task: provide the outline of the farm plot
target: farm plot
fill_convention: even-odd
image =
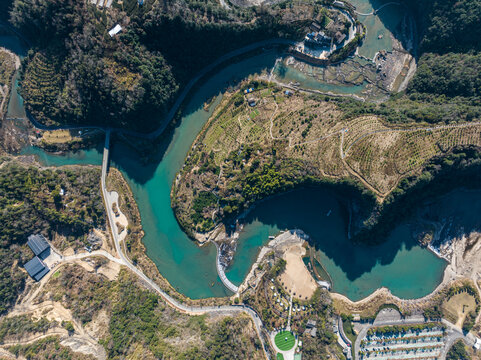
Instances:
[[[218,117],[206,131],[203,142],[205,144],[207,153],[213,152],[216,164],[220,164],[226,159],[230,152],[238,148],[243,144],[248,144],[261,141],[266,138],[268,133],[267,126],[268,119],[275,110],[274,102],[266,102],[262,101],[253,111],[247,104],[243,104],[237,107],[233,103],[229,103],[222,111]]]
[[[377,119],[364,117],[351,121],[348,126],[349,131],[345,135],[343,147],[348,165],[376,189],[382,193],[387,193],[393,189],[401,178],[413,173],[421,168],[430,158],[448,151],[456,146],[474,145],[481,146],[481,124],[428,127],[390,129],[386,127]],[[351,131],[354,127],[358,131]]]
[[[365,137],[379,133],[385,132],[391,129],[385,125],[379,117],[373,116],[364,116],[353,119],[349,122],[346,127],[346,131],[344,135],[343,151],[346,155],[346,153],[350,152],[351,147],[361,140]]]

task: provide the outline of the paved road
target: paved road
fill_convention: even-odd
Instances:
[[[161,135],[166,128],[170,123],[179,109],[185,99],[196,83],[211,71],[223,63],[234,58],[257,49],[274,45],[293,45],[297,42],[291,40],[278,38],[276,39],[270,39],[253,43],[244,47],[232,51],[222,56],[201,70],[195,77],[190,80],[176,100],[174,104],[157,129],[149,133],[145,133],[118,128],[109,128],[101,126],[87,125],[46,126],[38,122],[33,116],[33,115],[27,112],[27,117],[35,127],[41,130],[70,130],[91,129],[108,130],[117,132],[136,137],[150,139],[154,139]]]
[[[111,232],[113,237],[116,250],[120,258],[121,263],[130,269],[134,273],[150,288],[156,292],[171,306],[183,312],[191,314],[220,313],[236,314],[243,312],[249,315],[253,321],[260,340],[262,344],[266,359],[270,359],[266,349],[266,344],[261,334],[262,332],[263,324],[261,320],[253,309],[245,305],[217,306],[201,306],[197,307],[193,306],[189,306],[179,302],[164,291],[152,280],[130,262],[126,257],[123,252],[115,226],[114,216],[110,199],[107,193],[106,185],[106,181],[108,162],[111,130],[107,130],[103,156],[101,179],[102,192]]]
[[[452,345],[456,340],[461,339],[470,347],[474,346],[475,342],[475,337],[470,332],[465,336],[461,329],[457,328],[455,325],[444,319],[442,319],[442,323],[446,326],[448,330],[448,334],[446,338],[446,344],[442,351],[440,359],[445,360],[447,353]]]

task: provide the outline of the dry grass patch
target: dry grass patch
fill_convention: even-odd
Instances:
[[[372,294],[366,298],[356,302],[352,302],[344,296],[336,293],[331,293],[331,297],[333,300],[333,306],[336,313],[341,314],[359,314],[363,318],[369,318],[373,319],[377,314],[379,309],[386,304],[392,304],[398,307],[403,312],[402,302],[395,298],[385,287],[377,290]]]
[[[42,140],[48,144],[55,143],[67,143],[76,139],[79,140],[81,139],[72,135],[72,131],[66,130],[54,130],[52,131],[45,131],[42,136]]]
[[[474,313],[476,310],[476,302],[474,297],[466,292],[462,292],[453,296],[442,304],[443,313],[446,318],[457,326],[462,327],[464,320],[469,312],[473,311]]]

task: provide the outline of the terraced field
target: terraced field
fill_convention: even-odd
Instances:
[[[0,47],[0,119],[3,113],[6,109],[7,105],[7,100],[9,96],[12,78],[15,71],[15,60],[14,55]]]
[[[289,182],[301,181],[301,177],[310,176],[316,178],[357,178],[381,199],[390,193],[403,178],[420,172],[427,161],[458,146],[481,146],[481,122],[476,122],[435,126],[418,123],[393,126],[377,116],[364,116],[346,120],[335,103],[323,97],[298,93],[289,93],[271,84],[256,82],[245,87],[255,87],[254,91],[246,94],[242,91],[227,94],[195,142],[188,156],[186,163],[175,186],[174,208],[177,216],[181,215],[189,223],[188,217],[192,210],[193,201],[200,192],[213,192],[221,202],[235,200],[233,206],[244,200],[238,194],[257,197],[262,193],[270,194],[270,187],[284,186],[281,180],[274,180],[271,175],[263,180],[269,182],[268,187],[259,189],[243,188],[244,184],[237,183],[241,177],[248,179],[250,174],[280,161],[290,164],[282,178]],[[211,202],[201,212],[198,208],[197,218],[201,215],[214,221],[220,207]]]
[[[398,183],[401,178],[414,173],[424,165],[426,161],[435,156],[440,155],[456,146],[466,146],[470,145],[481,146],[481,123],[477,122],[462,124],[451,125],[397,128],[389,128],[378,119],[361,118],[356,120],[354,124],[349,124],[349,130],[352,134],[343,145],[343,154],[347,165],[374,188],[383,194],[389,193]]]
[[[25,77],[22,83],[22,94],[26,99],[26,103],[28,110],[35,113],[38,120],[45,121],[47,125],[51,125],[48,121],[49,118],[54,118],[57,111],[57,98],[60,96],[74,96],[71,94],[61,94],[62,88],[62,80],[59,74],[58,64],[51,58],[37,52],[28,64]]]

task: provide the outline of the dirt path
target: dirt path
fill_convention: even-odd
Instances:
[[[70,347],[75,352],[79,352],[92,355],[100,360],[104,360],[107,356],[104,348],[98,343],[98,339],[87,331],[80,322],[73,317],[71,310],[65,308],[60,302],[50,301],[45,301],[40,303],[34,304],[30,302],[17,305],[8,313],[7,317],[25,315],[36,318],[45,318],[50,321],[55,321],[60,324],[64,321],[70,321],[73,325],[75,330],[73,335],[69,335],[67,331],[61,327],[56,327],[52,329],[45,334],[39,335],[34,335],[25,339],[18,340],[4,341],[2,346],[31,343],[47,336],[57,335],[60,336],[61,343]],[[37,294],[39,289],[34,292]]]

